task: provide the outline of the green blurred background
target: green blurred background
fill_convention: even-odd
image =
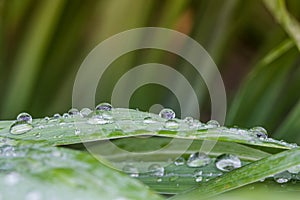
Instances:
[[[219,68],[225,84],[228,101],[228,110],[226,122],[228,126],[237,125],[241,127],[264,126],[274,137],[300,143],[300,106],[299,95],[300,83],[299,52],[300,30],[296,20],[300,18],[300,0],[286,0],[286,7],[291,16],[286,12],[283,0],[266,0],[269,4],[259,0],[118,0],[0,0],[0,119],[12,119],[22,111],[30,112],[35,118],[66,112],[72,105],[72,88],[78,68],[89,52],[103,40],[119,32],[138,27],[153,26],[169,28],[188,34],[202,45],[211,55]],[[96,101],[109,101],[114,84],[124,73],[134,66],[145,63],[156,62],[172,66],[186,77],[196,91],[201,104],[201,121],[209,120],[210,108],[210,101],[203,81],[186,62],[169,53],[156,50],[139,50],[122,56],[112,64],[99,84]],[[179,113],[179,107],[174,95],[166,88],[156,85],[146,85],[136,91],[131,100],[131,107],[146,111],[154,104],[158,103],[174,109]],[[293,18],[292,23],[287,20]]]

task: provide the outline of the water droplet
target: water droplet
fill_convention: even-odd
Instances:
[[[10,129],[10,133],[14,135],[20,135],[25,133],[33,129],[33,128],[32,124],[25,122],[19,121],[17,121],[11,125]]]
[[[84,108],[82,109],[81,109],[80,113],[82,117],[86,117],[93,112],[92,111],[92,110],[88,108]]]
[[[202,182],[203,178],[202,176],[196,176],[195,179],[196,182]]]
[[[220,125],[218,121],[214,120],[211,120],[207,122],[207,126],[208,125],[214,128],[216,127],[220,127]]]
[[[171,120],[169,119],[174,119],[175,117],[175,113],[172,109],[164,108],[166,109],[162,109],[159,114],[160,117],[166,119]]]
[[[211,158],[206,154],[201,152],[199,152],[191,154],[187,162],[187,165],[190,167],[202,167],[207,165],[211,162]]]
[[[174,161],[175,166],[176,165],[177,166],[184,165],[185,163],[185,159],[182,157],[180,157],[178,158]]]
[[[62,117],[66,119],[71,117],[70,116],[68,113],[64,113]]]
[[[79,115],[79,113],[78,109],[74,108],[71,108],[68,112],[69,115],[72,116]]]
[[[129,165],[125,165],[123,168],[123,171],[128,174],[132,177],[138,177],[139,175],[138,169],[131,164],[127,164]]]
[[[35,136],[36,138],[40,138],[41,134],[40,133],[36,133]]]
[[[179,125],[177,121],[175,120],[168,120],[166,121],[164,126],[166,127],[164,128],[171,129],[178,129],[179,127]]]
[[[157,182],[162,182],[162,178],[157,178]]]
[[[17,121],[20,122],[32,123],[32,119],[31,115],[28,115],[30,114],[23,112],[25,113],[20,113],[17,117]]]
[[[215,163],[216,167],[220,170],[226,172],[232,171],[234,169],[239,168],[241,167],[241,163],[240,159],[236,156],[231,154],[223,154],[219,156],[218,156]]]
[[[108,103],[101,103],[97,105],[95,109],[99,111],[111,111],[112,109],[112,105]]]
[[[274,175],[274,180],[278,183],[286,183],[292,179],[292,175],[287,171],[284,171],[284,172]]]
[[[258,138],[262,139],[266,139],[268,138],[268,134],[265,128],[261,127],[254,127],[249,130],[249,131],[256,135]]]
[[[103,118],[104,117],[97,115],[95,115],[91,117],[87,122],[90,124],[98,125],[102,125],[106,124],[113,123],[113,121],[109,119]]]
[[[46,116],[45,118],[44,116],[44,121],[48,122],[50,119],[50,117]]]
[[[192,117],[186,117],[184,120],[187,124],[192,125],[194,120]]]
[[[53,115],[53,118],[56,119],[60,119],[61,117],[62,116],[58,113],[57,113]]]
[[[143,121],[144,124],[153,124],[157,122],[151,117],[145,117]]]
[[[148,169],[151,174],[151,175],[161,177],[164,175],[164,167],[163,167],[158,164],[154,164],[150,165]]]
[[[300,171],[300,165],[295,165],[297,166],[292,167],[287,170],[288,172],[294,174],[298,174]]]

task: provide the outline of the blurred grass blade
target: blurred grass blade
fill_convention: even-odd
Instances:
[[[289,168],[300,164],[300,148],[297,148],[277,154],[268,157],[252,163],[228,173],[222,176],[200,185],[200,186],[191,190],[174,196],[171,200],[189,199],[193,199],[201,197],[202,199],[220,194],[243,186],[260,180],[264,178],[281,172]]]
[[[300,26],[298,22],[288,11],[286,7],[285,0],[264,0],[265,4],[272,14],[290,36],[293,39],[297,46],[300,51]]]
[[[49,43],[57,22],[64,6],[65,0],[46,0],[41,2],[38,8],[36,9],[29,27],[28,28],[22,43],[19,48],[15,59],[13,75],[8,85],[7,93],[4,100],[2,107],[2,114],[8,116],[12,116],[16,114],[28,106],[29,98],[33,91],[33,87],[37,78],[41,62],[44,56],[46,50]]]

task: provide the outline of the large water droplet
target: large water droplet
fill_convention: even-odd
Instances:
[[[23,112],[25,113],[20,113],[17,117],[17,121],[20,122],[32,123],[32,116],[27,113]]]
[[[266,139],[268,138],[268,134],[266,129],[262,127],[254,127],[250,129],[250,133],[251,132],[257,136],[258,138],[262,139]]]
[[[123,168],[123,171],[128,174],[132,177],[138,177],[139,175],[138,169],[131,164],[127,164],[129,165],[125,165]]]
[[[151,165],[150,165],[148,169],[151,175],[161,177],[164,175],[164,167],[163,167],[158,164],[153,164]]]
[[[164,128],[171,129],[178,129],[179,127],[179,125],[177,121],[175,120],[168,120],[166,121],[164,126],[166,127]]]
[[[166,109],[162,109],[159,114],[160,117],[166,119],[171,120],[169,119],[174,119],[175,117],[175,113],[172,109],[164,108]]]
[[[112,109],[112,105],[108,103],[102,103],[98,104],[95,108],[96,110],[101,111],[111,111]]]
[[[184,165],[185,163],[185,159],[182,157],[180,157],[178,158],[174,161],[175,166],[176,165],[177,166]]]
[[[218,157],[217,158],[215,164],[218,169],[225,172],[228,172],[234,169],[239,168],[241,167],[241,163],[240,159],[236,156],[231,154],[223,154]]]
[[[284,172],[274,175],[274,180],[278,183],[285,183],[291,180],[292,179],[292,175],[287,171],[284,171]]]
[[[187,162],[187,165],[190,167],[202,167],[207,165],[211,162],[211,158],[206,154],[201,152],[199,152],[191,154]]]
[[[10,129],[10,133],[16,135],[24,134],[25,133],[33,129],[33,125],[29,123],[20,121],[17,121],[11,125]]]

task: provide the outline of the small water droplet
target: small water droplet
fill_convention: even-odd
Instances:
[[[241,163],[240,159],[236,156],[231,154],[223,154],[219,156],[218,156],[215,163],[216,167],[220,170],[226,172],[232,171],[234,169],[239,168],[241,167]]]
[[[85,108],[81,109],[80,113],[82,117],[86,117],[92,113],[92,110],[88,108]]]
[[[58,113],[57,113],[53,115],[53,118],[56,119],[60,119],[61,117],[62,116]]]
[[[203,178],[202,176],[196,176],[195,179],[196,182],[202,182]]]
[[[123,171],[128,174],[132,177],[138,177],[139,175],[138,169],[131,164],[127,164],[129,165],[125,165],[123,168]]]
[[[17,117],[17,121],[20,122],[32,123],[32,119],[31,115],[28,115],[30,114],[23,112],[25,113],[20,113]]]
[[[160,117],[166,119],[171,120],[169,119],[174,119],[175,117],[175,113],[172,109],[164,108],[166,109],[162,109],[159,114]]]
[[[151,175],[161,177],[164,175],[164,167],[163,167],[158,164],[153,164],[151,165],[150,165],[148,169]]]
[[[254,127],[249,130],[249,131],[256,135],[258,138],[262,139],[266,139],[268,138],[268,134],[266,129],[262,127]]]
[[[145,117],[143,121],[144,124],[153,124],[157,122],[151,117]]]
[[[207,165],[211,162],[211,158],[206,154],[202,152],[197,152],[192,154],[191,154],[187,162],[187,165],[190,167],[202,167]]]
[[[278,183],[286,183],[292,179],[292,175],[287,171],[284,171],[284,172],[274,175],[274,180]]]
[[[46,116],[45,118],[44,116],[44,121],[48,122],[50,119],[50,117]]]
[[[207,126],[208,125],[214,128],[216,127],[220,127],[220,125],[218,121],[214,120],[211,120],[207,122]]]
[[[62,117],[66,119],[71,117],[70,116],[68,113],[64,113]]]
[[[189,125],[192,125],[194,120],[192,117],[187,117],[183,120]]]
[[[10,133],[14,135],[20,135],[25,133],[33,129],[33,128],[32,124],[25,122],[19,121],[17,121],[11,125],[10,129]]]
[[[79,115],[79,113],[78,109],[74,108],[71,108],[68,112],[69,115],[72,116]]]
[[[177,166],[184,165],[185,163],[185,159],[182,157],[180,157],[178,158],[174,161],[175,166],[176,165]]]
[[[179,127],[179,125],[177,121],[175,120],[167,120],[165,123],[164,127],[168,129],[178,129]]]
[[[102,103],[98,104],[95,108],[96,110],[101,111],[111,111],[112,109],[112,105],[108,103]]]

